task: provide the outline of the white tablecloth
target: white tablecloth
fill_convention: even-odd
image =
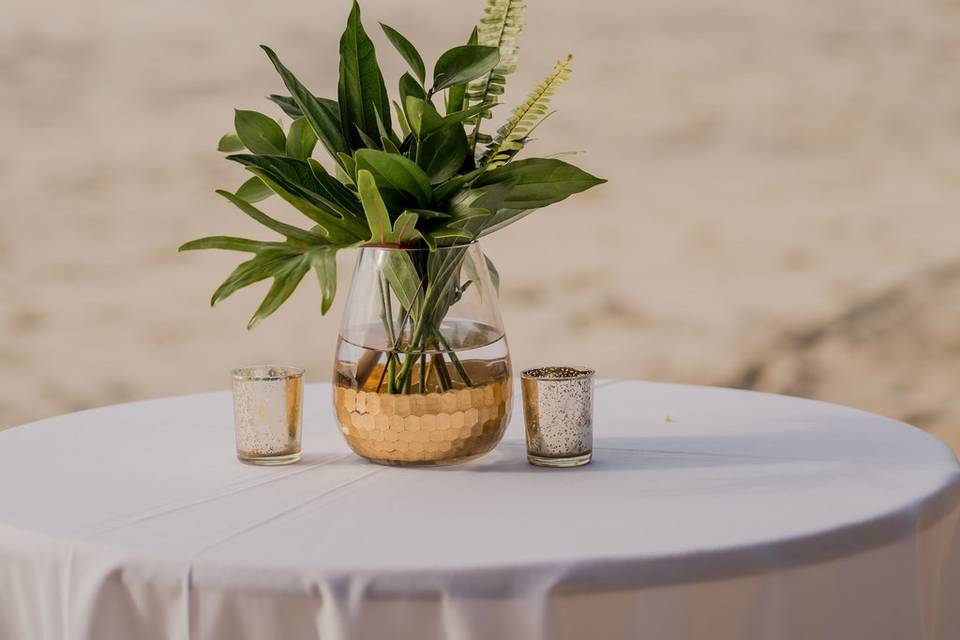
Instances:
[[[485,458],[460,467],[406,470],[369,464],[350,454],[332,421],[328,385],[309,386],[305,399],[304,460],[294,467],[262,468],[242,465],[234,458],[230,395],[216,393],[129,404],[58,417],[0,433],[0,639],[51,640],[442,638],[861,639],[960,639],[960,478],[957,461],[943,444],[907,425],[847,408],[797,399],[722,389],[607,381],[596,389],[595,458],[590,466],[568,470],[539,469],[526,465],[519,408],[501,447]]]

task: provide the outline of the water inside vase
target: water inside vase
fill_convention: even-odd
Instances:
[[[380,393],[421,394],[480,387],[509,379],[510,375],[509,352],[504,334],[490,326],[473,322],[453,320],[442,323],[440,333],[444,336],[446,345],[441,345],[434,341],[425,348],[414,351],[401,342],[393,349],[382,327],[372,326],[362,333],[368,346],[354,344],[341,336],[338,341],[334,377],[335,385],[341,388]]]

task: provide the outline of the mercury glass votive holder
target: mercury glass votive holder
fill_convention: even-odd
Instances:
[[[533,465],[549,467],[573,467],[588,464],[592,460],[593,418],[593,370],[581,367],[551,366],[525,370],[521,375],[521,385],[526,435],[528,461]]]
[[[241,462],[257,465],[283,465],[299,461],[301,454],[301,438],[303,370],[296,367],[272,365],[258,365],[235,369],[232,373],[232,380],[237,456]]]

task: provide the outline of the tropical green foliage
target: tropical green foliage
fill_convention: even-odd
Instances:
[[[513,159],[530,142],[530,133],[547,117],[549,100],[570,73],[570,58],[563,59],[492,137],[481,129],[504,92],[507,75],[515,71],[526,8],[523,0],[486,0],[485,14],[466,42],[441,54],[430,73],[420,53],[409,40],[394,28],[381,24],[384,34],[412,71],[401,76],[395,101],[389,97],[372,40],[364,29],[359,5],[354,1],[340,44],[339,79],[336,100],[315,96],[268,46],[262,47],[286,88],[286,95],[272,94],[268,99],[292,120],[286,128],[270,115],[248,110],[236,110],[233,131],[221,137],[217,148],[252,174],[235,192],[217,191],[243,212],[283,238],[270,242],[214,235],[188,243],[181,250],[216,249],[246,252],[254,256],[239,265],[213,295],[212,305],[246,286],[269,278],[274,281],[249,326],[273,313],[291,294],[309,270],[314,270],[320,281],[324,314],[332,303],[336,289],[335,254],[340,249],[354,246],[443,247],[467,243],[505,227],[533,211],[605,182],[559,159]],[[426,332],[442,318],[449,303],[450,282],[459,268],[455,258],[423,267],[400,259],[388,269],[388,281],[415,320],[423,320]],[[275,194],[310,221],[306,229],[280,222],[252,205]],[[319,143],[332,160],[326,167],[312,156]],[[442,113],[433,102],[442,93]]]

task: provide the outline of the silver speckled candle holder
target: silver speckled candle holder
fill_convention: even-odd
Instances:
[[[303,370],[296,367],[272,365],[260,365],[235,369],[232,373],[237,455],[241,462],[257,465],[282,465],[299,461],[301,454],[301,437]]]
[[[551,467],[574,467],[589,463],[592,458],[593,370],[579,367],[553,366],[525,370],[521,374],[521,384],[526,432],[528,461],[533,465]]]

